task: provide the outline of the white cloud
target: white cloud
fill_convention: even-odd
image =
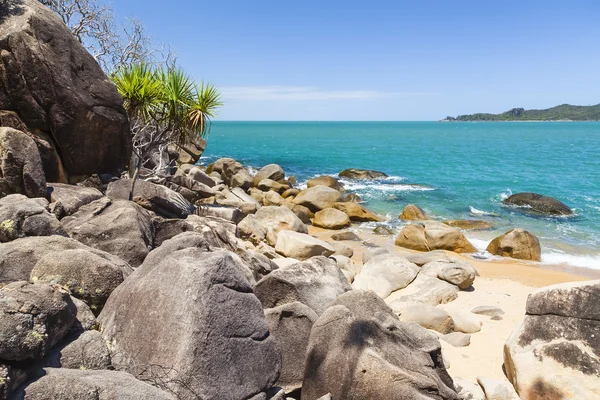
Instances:
[[[432,96],[438,93],[418,92],[386,92],[367,90],[348,90],[330,91],[307,87],[283,86],[240,86],[236,87],[222,87],[220,90],[224,99],[249,100],[299,101],[306,100],[370,100],[395,97]]]

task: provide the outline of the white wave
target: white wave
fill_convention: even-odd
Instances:
[[[350,183],[345,185],[346,189],[350,191],[363,191],[367,190],[372,191],[389,192],[412,191],[432,191],[436,188],[413,184],[388,184],[378,183],[374,184],[354,183]]]
[[[469,242],[471,242],[478,252],[486,252],[486,249],[490,242],[490,240],[481,239],[472,237],[468,237]]]
[[[489,216],[498,217],[498,214],[481,210],[475,208],[471,206],[469,206],[470,209],[470,213],[474,215],[485,216]]]
[[[600,255],[580,255],[568,254],[563,252],[551,250],[552,251],[544,252],[542,254],[542,263],[547,264],[553,265],[557,265],[564,264],[572,266],[588,268],[593,269],[600,269]]]
[[[507,188],[505,192],[501,193],[500,196],[501,200],[504,200],[509,197],[513,194],[510,188]]]

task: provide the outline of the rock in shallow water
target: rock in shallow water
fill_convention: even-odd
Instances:
[[[526,260],[539,261],[541,260],[541,249],[539,241],[537,237],[529,232],[522,229],[514,229],[492,240],[486,250],[490,253],[496,255]]]
[[[544,214],[553,215],[570,215],[574,213],[568,206],[556,199],[535,193],[524,192],[511,195],[502,202],[505,204],[530,207],[531,210]]]

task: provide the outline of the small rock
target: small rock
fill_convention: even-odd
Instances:
[[[484,377],[477,377],[477,381],[483,390],[485,394],[485,400],[519,400],[520,398],[517,394],[515,390],[509,381],[505,379],[490,378]]]
[[[342,255],[350,258],[354,255],[354,250],[348,245],[343,243],[337,242],[332,242],[334,243],[330,243],[335,250],[334,256],[335,255]]]
[[[493,306],[479,306],[472,309],[471,312],[475,314],[488,316],[491,317],[501,317],[505,313],[501,308]]]
[[[409,306],[400,316],[401,321],[413,322],[425,328],[434,330],[443,334],[447,334],[454,331],[454,322],[452,317],[445,309],[424,304],[420,304]]]
[[[441,336],[441,339],[452,345],[454,347],[465,347],[470,345],[471,335],[460,332],[452,332]]]
[[[398,218],[407,221],[413,221],[424,220],[428,219],[422,209],[417,206],[413,204],[408,204],[404,209],[402,213],[401,213]]]
[[[337,241],[359,241],[363,240],[355,233],[350,231],[344,231],[346,232],[341,232],[331,235],[331,239]]]

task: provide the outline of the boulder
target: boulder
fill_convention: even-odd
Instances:
[[[254,215],[254,219],[263,227],[266,233],[270,228],[276,236],[282,231],[287,231],[287,230],[305,234],[309,232],[306,226],[298,217],[294,212],[285,207],[267,206],[262,206]]]
[[[323,257],[316,257],[309,260],[278,269],[261,279],[254,287],[254,291],[264,308],[271,308],[297,301],[306,305],[312,309],[318,314],[322,314],[337,296],[351,289],[345,277],[334,260]]]
[[[235,224],[238,224],[244,217],[240,209],[236,207],[232,207],[217,205],[199,205],[195,210],[193,215],[204,217],[211,217],[226,220]]]
[[[388,300],[390,306],[396,313],[401,314],[410,306],[424,304],[434,306],[447,303],[455,300],[458,296],[459,288],[453,284],[441,280],[436,278],[432,278],[420,273],[408,288],[394,292]]]
[[[341,255],[350,258],[353,256],[354,252],[353,248],[350,246],[344,243],[338,242],[332,242],[331,245],[335,250],[334,256],[335,255]]]
[[[7,242],[28,236],[47,236],[56,235],[67,236],[67,234],[61,226],[59,222],[54,215],[47,211],[48,201],[43,198],[38,198],[32,199],[20,194],[12,194],[0,199],[0,242]]]
[[[572,215],[573,211],[568,206],[556,199],[538,194],[525,192],[514,194],[503,200],[503,204],[513,205],[523,207],[527,207],[533,211],[544,214],[551,215]]]
[[[350,168],[351,169],[346,169],[342,171],[338,174],[339,177],[344,178],[359,180],[371,180],[380,179],[388,177],[388,175],[384,173],[379,171],[358,169]]]
[[[373,232],[378,235],[383,235],[385,236],[394,234],[394,231],[390,228],[384,225],[379,225],[374,228]]]
[[[352,310],[343,305],[336,305],[331,307],[321,315],[312,328],[307,351],[307,358],[301,398],[316,399],[329,393],[333,399],[437,399],[458,400],[458,396],[454,390],[452,380],[443,365],[439,340],[417,325],[404,323],[384,312],[364,313],[360,308]]]
[[[99,313],[112,291],[126,279],[134,271],[127,263],[114,264],[111,260],[83,249],[66,250],[50,252],[44,255],[36,264],[31,272],[30,281],[54,284],[69,289],[73,296],[82,300],[97,314]]]
[[[479,306],[472,309],[471,312],[475,314],[488,316],[492,318],[492,319],[497,318],[501,318],[505,313],[501,308],[493,306]]]
[[[160,215],[168,218],[173,217],[183,218],[193,213],[194,207],[180,194],[164,186],[141,180],[136,180],[134,185],[133,200],[140,205]],[[133,181],[129,179],[122,179],[109,184],[106,194],[111,200],[129,200]]]
[[[73,340],[53,348],[49,355],[42,361],[43,367],[50,367],[65,368],[87,370],[104,370],[112,368],[109,351],[107,345],[99,331],[95,330],[89,330],[82,333]]]
[[[287,190],[290,189],[289,185],[282,184],[276,181],[269,179],[262,179],[256,186],[260,191],[266,192],[273,191],[279,193],[283,193]]]
[[[59,181],[62,167],[73,177],[98,173],[109,173],[116,174],[127,167],[131,154],[131,139],[127,114],[115,86],[106,76],[96,61],[79,42],[56,14],[36,0],[21,0],[17,2],[5,2],[0,13],[4,17],[0,29],[0,50],[2,54],[0,65],[0,110],[14,110],[21,123],[36,135],[47,179],[51,181]]]
[[[103,198],[80,208],[78,212],[61,220],[62,227],[75,239],[86,245],[114,255],[126,261],[134,268],[141,264],[151,248],[153,241],[154,231],[151,216],[146,210],[134,203],[124,200],[111,201],[107,198]]]
[[[318,185],[301,191],[293,200],[294,204],[302,205],[314,212],[330,207],[341,199],[341,192],[323,185]]]
[[[129,372],[141,379],[161,382],[179,399],[242,399],[251,398],[272,387],[279,375],[281,362],[274,338],[270,336],[261,306],[243,272],[244,267],[235,255],[225,250],[207,253],[207,247],[185,247],[185,242],[172,240],[174,249],[163,249],[168,242],[150,254],[144,263],[121,285],[112,294],[99,317],[103,336],[110,344],[111,358],[116,369]]]
[[[328,243],[303,233],[285,230],[286,231],[280,231],[277,237],[275,249],[278,253],[286,257],[291,257],[300,260],[305,260],[311,257],[318,256],[329,256],[335,253],[335,249]]]
[[[10,128],[0,127],[0,196],[5,196],[11,194],[22,194],[33,198],[47,196],[47,186],[41,159],[35,142],[26,134],[18,130]],[[0,109],[2,109],[2,97],[0,92]],[[0,25],[0,38],[2,35],[2,25]],[[0,63],[0,73],[3,67]]]
[[[454,378],[454,385],[459,396],[460,400],[486,400],[486,396],[481,388],[478,383],[476,383],[458,378]]]
[[[331,239],[337,241],[359,241],[363,240],[355,233],[350,231],[344,231],[346,232],[341,232],[331,235]]]
[[[276,343],[281,352],[282,360],[281,373],[278,380],[277,385],[283,388],[286,392],[290,392],[301,387],[304,374],[305,362],[305,356],[311,329],[318,316],[311,308],[299,302],[293,302],[264,310],[270,334],[274,337]]]
[[[168,176],[164,178],[153,177],[146,180],[159,185],[162,185],[182,195],[185,199],[191,203],[194,203],[199,200],[213,197],[217,194],[214,188],[208,185],[198,181],[191,177],[178,175],[171,176]]]
[[[291,209],[294,214],[296,214],[301,221],[306,224],[311,224],[312,222],[312,218],[314,218],[314,213],[304,206],[294,204]]]
[[[504,353],[504,364],[508,378],[522,399],[554,399],[573,398],[585,400],[597,399],[600,388],[600,311],[598,307],[600,300],[600,281],[591,281],[560,284],[539,289],[530,294],[527,300],[525,319],[512,333],[505,344]]]
[[[477,377],[477,380],[485,395],[485,400],[520,400],[520,396],[518,396],[511,384],[505,378],[497,379],[499,378]],[[525,400],[535,400],[539,399],[550,400],[561,399],[561,397],[546,397],[549,393],[542,391],[535,393],[532,397],[526,397]]]
[[[106,252],[89,247],[73,239],[61,236],[53,235],[55,236],[27,237],[10,242],[0,244],[0,285],[10,282],[29,280],[31,272],[39,260],[48,254],[54,252],[60,253],[64,251],[76,249],[82,249],[98,256],[106,260],[112,264],[120,266],[125,270],[127,267],[127,263],[117,257]]]
[[[453,284],[464,290],[471,286],[477,275],[477,270],[472,265],[467,262],[453,259],[442,259],[444,260],[432,261],[422,266],[421,273],[428,276],[435,277]]]
[[[59,207],[58,204],[60,204],[61,213],[56,213],[57,217],[61,218],[64,216],[74,214],[79,208],[103,197],[102,192],[95,188],[64,184],[60,183],[48,183],[48,195],[49,193],[51,203],[56,203],[55,208]]]
[[[238,225],[239,234],[242,239],[247,240],[256,245],[265,240],[267,234],[267,230],[255,216],[256,215],[247,215]]]
[[[263,203],[261,203],[265,206],[277,206],[277,207],[286,205],[285,204],[285,200],[280,194],[275,191],[270,191],[266,192],[263,198]]]
[[[384,220],[383,218],[375,214],[363,207],[359,204],[354,202],[340,202],[333,204],[333,208],[341,211],[348,215],[351,221],[360,222],[380,222]]]
[[[539,261],[541,260],[541,249],[539,241],[537,237],[531,233],[522,229],[513,229],[492,240],[486,249],[489,253],[500,256],[526,260]]]
[[[335,229],[333,230],[342,229],[348,227],[351,223],[349,218],[347,214],[343,212],[333,208],[326,208],[322,210],[317,212],[316,211],[313,221],[313,226],[321,227],[327,229]]]
[[[344,185],[338,181],[335,177],[329,176],[318,176],[320,177],[313,178],[307,181],[307,187],[309,188],[321,185],[334,189],[340,192],[344,192],[345,190]]]
[[[258,186],[262,180],[267,179],[274,181],[279,181],[285,179],[285,174],[283,169],[279,165],[275,164],[270,164],[261,168],[256,174],[253,179],[254,186]]]
[[[363,290],[372,290],[382,298],[386,298],[394,291],[405,288],[414,280],[419,272],[419,268],[404,258],[398,255],[392,255],[384,254],[371,259],[363,265],[361,271],[354,277],[353,288]]]
[[[242,165],[242,164],[231,158],[224,158],[216,160],[211,171],[219,173],[224,182],[230,187],[240,187],[245,190],[249,189],[253,183],[253,178]],[[207,172],[208,174],[208,167]]]
[[[491,229],[492,225],[490,222],[482,220],[447,220],[443,223],[452,227],[459,228],[465,230],[484,230]]]
[[[452,333],[455,329],[454,322],[450,314],[442,308],[424,304],[416,304],[406,308],[400,315],[400,320],[415,323],[425,328],[434,330],[440,333],[445,334]]]
[[[354,263],[349,257],[342,255],[335,255],[335,254],[329,257],[334,259],[338,267],[340,268],[350,284],[353,282],[354,278],[361,270],[361,266]]]
[[[444,250],[435,250],[428,252],[422,253],[418,253],[406,255],[406,258],[411,262],[419,266],[424,266],[424,265],[432,262],[439,261],[451,260]]]
[[[452,310],[447,310],[451,316],[454,323],[454,329],[456,332],[460,332],[468,334],[480,332],[482,323],[479,316],[466,310],[460,309],[454,309]]]
[[[458,229],[450,227],[445,224],[431,221],[418,224],[409,225],[403,228],[394,242],[398,246],[420,251],[443,250],[453,251],[459,253],[471,253],[476,252],[476,248],[472,245]]]
[[[369,247],[363,254],[362,260],[363,264],[367,264],[370,260],[380,255],[397,255],[397,253],[396,253],[390,249],[383,247]]]
[[[216,184],[215,180],[199,168],[199,167],[194,166],[187,172],[187,176],[193,179],[198,182],[202,183],[207,186],[213,188]]]
[[[150,384],[136,379],[131,375],[124,372],[104,370],[85,370],[62,368],[45,368],[44,376],[16,392],[17,399],[32,400],[102,400],[106,399],[125,400],[177,400],[174,396]]]
[[[408,204],[403,210],[403,212],[399,215],[399,219],[407,221],[413,221],[426,220],[428,219],[425,214],[423,210],[419,207],[413,204]]]
[[[299,189],[291,188],[286,190],[281,194],[282,198],[286,199],[292,197],[292,198],[299,194],[300,192],[300,190]]]
[[[378,314],[382,314],[393,319],[398,320],[398,318],[391,308],[387,305],[383,299],[375,294],[373,291],[357,290],[352,290],[339,295],[336,299],[330,306],[342,305],[352,312],[354,315],[366,317],[373,317]]]
[[[441,336],[441,339],[448,343],[454,347],[466,347],[470,345],[471,335],[460,332],[452,332]]]
[[[58,287],[44,284],[33,284],[23,281],[11,283],[0,289],[0,360],[11,361],[19,361],[31,359],[40,359],[69,332],[75,320],[76,309],[67,292]]]

